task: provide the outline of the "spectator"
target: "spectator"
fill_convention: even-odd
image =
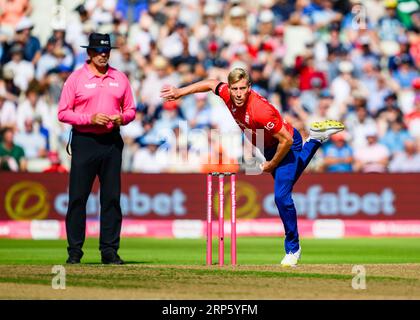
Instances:
[[[69,171],[66,167],[61,164],[61,161],[59,156],[57,152],[49,152],[48,155],[48,159],[50,162],[50,166],[43,170],[44,173],[68,173]]]
[[[89,13],[90,19],[97,25],[111,25],[113,18],[113,12],[114,12],[117,0],[87,0],[84,5],[86,9]]]
[[[362,67],[362,74],[359,78],[359,82],[364,91],[369,93],[370,94],[375,93],[377,90],[378,74],[378,70],[377,66],[370,62],[365,62],[363,66]]]
[[[140,148],[134,153],[132,167],[132,172],[153,173],[159,173],[165,170],[166,166],[166,153],[163,149],[157,150],[160,144],[156,139],[148,141],[146,147]]]
[[[319,101],[313,113],[305,111],[305,108],[301,107],[299,103],[293,104],[292,105],[293,110],[297,113],[301,120],[303,120],[306,125],[308,130],[311,123],[316,122],[323,121],[328,119],[332,117],[331,110],[332,100],[333,98],[328,90],[323,90],[319,95]]]
[[[7,101],[7,96],[6,91],[4,88],[0,88],[0,130],[1,128],[10,127],[15,128],[16,126],[17,118],[16,105],[12,102],[8,100]]]
[[[347,61],[341,61],[338,66],[339,72],[339,76],[334,79],[331,84],[331,92],[334,97],[334,104],[339,104],[346,103],[350,96],[353,81],[352,76],[353,66],[351,62]]]
[[[200,129],[210,129],[212,126],[211,121],[212,123],[211,106],[208,101],[208,93],[198,93],[194,95],[193,100],[190,104],[185,107],[186,103],[181,104],[181,109],[183,106],[184,113],[190,127]]]
[[[18,102],[20,93],[20,89],[14,84],[13,79],[14,75],[12,70],[4,70],[4,67],[3,70],[0,70],[0,91],[3,91],[6,98],[6,99],[16,103]]]
[[[347,130],[352,138],[351,144],[354,150],[366,145],[366,134],[371,128],[376,127],[376,123],[374,119],[370,116],[367,110],[366,102],[366,98],[363,96],[354,96],[354,112],[348,113],[345,119],[345,123]]]
[[[388,148],[392,154],[403,151],[405,141],[412,139],[403,122],[402,119],[397,119],[391,123],[389,128],[385,135],[379,141]]]
[[[269,87],[268,79],[264,73],[264,65],[259,63],[255,63],[251,65],[250,71],[250,75],[253,85],[253,89],[258,93],[263,96],[267,96],[268,95]]]
[[[246,10],[242,6],[238,5],[234,5],[229,11],[228,19],[228,23],[224,28],[221,36],[224,42],[228,44],[237,44],[245,42],[246,36],[245,32],[247,29],[246,14]]]
[[[85,34],[84,30],[86,26],[90,26],[94,27],[94,25],[90,18],[89,14],[86,8],[83,4],[79,4],[79,5],[75,7],[73,11],[77,12],[77,16],[73,16],[71,17],[66,30],[66,40],[72,47],[76,55],[81,53],[86,51],[78,45],[81,43],[88,43],[88,36],[89,32]]]
[[[404,143],[404,149],[400,152],[395,155],[390,163],[389,168],[390,172],[420,172],[420,153],[416,146],[415,140],[406,140]]]
[[[195,33],[198,39],[201,43],[200,44],[201,49],[208,47],[209,42],[217,41],[219,45],[224,43],[220,38],[221,28],[220,30],[221,20],[220,18],[223,12],[221,12],[222,8],[222,4],[220,2],[212,1],[207,1],[203,9],[202,21],[199,23]]]
[[[162,132],[166,129],[173,129],[179,126],[180,121],[184,120],[184,116],[181,109],[179,107],[178,102],[174,101],[165,101],[162,106],[158,108],[155,115],[156,121],[154,124],[154,132],[158,133]]]
[[[187,25],[181,22],[177,22],[172,33],[170,33],[168,37],[163,39],[161,48],[162,54],[166,59],[172,59],[183,55],[192,56],[196,56],[198,53],[198,43],[197,39],[193,36],[189,36],[189,31]]]
[[[46,90],[51,101],[54,105],[58,104],[60,96],[61,90],[66,80],[70,74],[72,70],[68,66],[60,65],[55,68],[49,71],[44,79],[43,83],[46,87]]]
[[[418,71],[410,64],[410,60],[407,59],[409,58],[402,58],[400,63],[396,70],[393,74],[392,76],[395,81],[399,84],[400,88],[405,89],[410,88],[414,79],[415,79],[420,76],[419,75]]]
[[[33,64],[23,59],[23,48],[20,44],[16,44],[10,49],[11,61],[10,61],[4,65],[4,72],[9,72],[13,74],[13,82],[21,91],[25,91],[28,87],[29,82],[34,78],[35,69]]]
[[[381,40],[394,41],[398,41],[398,36],[402,33],[403,27],[402,23],[398,19],[396,9],[398,4],[398,0],[385,0],[385,7],[386,11],[384,16],[380,18],[378,22],[378,26],[379,36]]]
[[[414,102],[414,107],[413,111],[405,115],[404,119],[410,133],[412,135],[417,138],[420,138],[420,94],[416,94]]]
[[[11,171],[15,172],[20,171],[26,171],[27,165],[23,148],[18,145],[14,143],[14,129],[6,127],[2,133],[2,138],[0,144],[0,171]]]
[[[175,74],[171,74],[171,67],[169,64],[168,60],[161,56],[158,56],[153,59],[152,66],[152,70],[147,73],[146,77],[143,82],[143,85],[141,91],[141,100],[144,105],[144,111],[147,115],[151,116],[156,112],[156,108],[164,101],[160,98],[159,89],[164,85],[178,85],[178,80]]]
[[[128,43],[129,47],[138,52],[144,57],[149,55],[150,53],[153,40],[154,40],[152,35],[151,30],[153,23],[153,19],[147,12],[143,12],[138,19],[138,23],[133,25],[129,28],[128,39]]]
[[[376,84],[373,84],[373,91],[369,92],[369,94],[365,94],[367,101],[367,106],[369,113],[375,115],[379,110],[379,109],[383,107],[383,103],[389,91],[390,83],[386,78],[384,74],[377,74],[376,79]]]
[[[326,88],[327,84],[326,75],[321,71],[317,70],[315,63],[315,58],[312,52],[312,50],[308,50],[306,54],[297,57],[296,60],[295,68],[298,72],[300,81],[299,88],[302,91],[309,90],[313,89],[315,83],[322,89]]]
[[[375,117],[378,124],[378,128],[381,135],[385,134],[385,132],[389,129],[389,125],[396,120],[403,117],[403,114],[400,108],[399,108],[397,99],[398,99],[396,92],[388,92],[384,99],[384,106],[379,109]]]
[[[36,79],[41,82],[48,72],[57,67],[58,67],[65,56],[65,54],[63,50],[57,46],[57,39],[53,37],[50,37],[47,42],[46,46],[38,62],[37,66],[36,75]]]
[[[148,2],[150,1],[144,0],[117,0],[117,2],[115,10],[116,15],[121,16],[128,24],[132,24],[134,22],[138,21],[140,16],[145,12],[148,10]]]
[[[346,140],[346,136],[345,132],[341,132],[331,137],[331,143],[326,146],[324,152],[324,167],[326,172],[352,172],[353,155],[353,151],[351,147],[347,144]]]
[[[0,13],[0,29],[7,29],[1,31],[6,32],[13,32],[16,26],[23,17],[28,15],[32,12],[32,8],[31,4],[29,0],[0,0],[0,8],[2,9]]]
[[[359,38],[355,49],[351,52],[353,66],[355,67],[354,73],[359,77],[364,75],[364,71],[363,68],[367,66],[371,68],[375,68],[379,66],[379,62],[381,57],[372,50],[372,43],[370,38],[367,34]]]
[[[197,53],[198,55],[198,44],[196,39],[192,37],[189,37],[188,32],[185,25],[177,29],[180,30],[179,35],[179,39],[181,43],[182,49],[178,54],[172,57],[171,63],[177,68],[185,64],[185,65],[194,67],[198,62]],[[191,45],[191,40],[195,44]]]
[[[26,119],[24,123],[25,128],[23,132],[18,132],[14,137],[14,142],[18,145],[22,146],[23,150],[24,150],[25,156],[28,160],[40,158],[45,158],[47,155],[47,139],[39,131],[38,127],[35,131],[33,120],[31,119]]]
[[[41,88],[38,82],[34,81],[30,85],[26,93],[26,99],[19,104],[17,108],[17,127],[19,131],[24,131],[25,127],[25,122],[28,118],[33,121],[39,118],[44,123],[49,123],[52,121],[48,106],[42,98],[41,100]]]
[[[145,132],[143,124],[144,115],[140,111],[136,110],[136,115],[134,120],[128,124],[120,128],[122,137],[124,142],[124,146],[122,158],[122,171],[126,172],[130,172],[132,167],[132,162],[134,153],[139,147],[136,141],[137,138],[142,136]]]
[[[410,52],[410,46],[408,40],[406,36],[403,36],[399,38],[399,51],[397,54],[390,57],[388,63],[388,67],[391,72],[392,73],[398,70],[398,67],[401,65],[402,61],[406,61],[410,66],[414,67],[415,63],[413,58]]]
[[[23,48],[23,56],[24,60],[31,62],[35,66],[41,55],[41,47],[39,39],[31,34],[34,25],[31,19],[25,16],[19,22],[16,27],[15,42],[11,45],[20,44]]]
[[[62,60],[60,60],[60,65],[64,65],[72,70],[75,64],[75,55],[72,47],[66,40],[66,33],[65,26],[58,24],[55,27],[54,25],[52,37],[56,40],[56,49],[60,51],[62,56]]]
[[[379,173],[386,172],[390,156],[389,150],[383,145],[378,142],[378,132],[376,128],[372,128],[366,132],[367,145],[366,146],[355,149],[354,158],[355,161],[354,166],[355,171],[366,173]]]

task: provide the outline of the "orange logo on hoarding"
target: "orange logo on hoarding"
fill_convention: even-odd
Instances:
[[[48,201],[49,195],[47,189],[42,184],[30,181],[23,181],[13,185],[7,192],[5,198],[5,209],[11,219],[18,220],[23,220],[44,219],[48,215],[50,206]]]
[[[240,182],[236,182],[236,217],[242,219],[253,219],[258,217],[261,211],[261,207],[259,202],[257,198],[257,192],[256,188],[252,185],[242,181],[238,181]],[[230,183],[224,183],[224,213],[225,219],[230,219],[231,211],[231,192]],[[219,198],[218,187],[217,191],[214,197],[213,206],[213,210],[218,217],[219,210]]]

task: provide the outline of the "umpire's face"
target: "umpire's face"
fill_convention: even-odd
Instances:
[[[107,66],[110,55],[110,49],[102,48],[98,48],[100,49],[88,49],[88,55],[91,61],[96,67],[103,68]]]

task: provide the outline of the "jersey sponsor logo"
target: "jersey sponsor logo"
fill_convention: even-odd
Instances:
[[[115,82],[109,82],[109,86],[114,87],[119,87],[119,83]]]
[[[275,124],[273,122],[269,122],[263,127],[269,131],[274,128]]]
[[[248,125],[249,123],[249,115],[247,112],[245,115],[245,121]]]
[[[84,88],[91,89],[96,88],[96,83],[89,83],[91,84],[87,84],[83,85],[86,87]]]

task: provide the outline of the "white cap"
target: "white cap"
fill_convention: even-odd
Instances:
[[[66,30],[66,23],[65,19],[54,19],[50,24],[52,28],[54,31],[61,30]]]
[[[140,19],[139,22],[140,27],[144,30],[149,30],[153,23],[153,21],[152,17],[148,14],[143,14]]]
[[[353,71],[353,64],[351,62],[347,61],[341,61],[339,64],[338,68],[340,72],[345,73],[349,73]]]
[[[375,138],[378,134],[378,132],[376,126],[370,126],[365,129],[365,135],[366,137],[370,137],[375,136]]]
[[[262,11],[261,12],[259,16],[259,20],[261,23],[265,23],[272,22],[274,19],[274,15],[271,10],[266,9]]]
[[[34,25],[31,19],[25,16],[20,20],[16,26],[15,30],[18,32],[23,30],[33,28]]]
[[[221,12],[220,7],[218,3],[214,1],[208,1],[204,7],[204,12],[203,10],[204,15],[209,16],[216,16],[220,14]]]
[[[229,71],[231,71],[236,68],[241,68],[245,70],[247,70],[248,69],[248,65],[244,62],[239,60],[234,61],[231,65]]]
[[[272,7],[274,5],[274,1],[272,0],[259,0],[258,2],[260,6],[265,7]]]
[[[154,67],[154,68],[158,69],[162,69],[167,67],[168,66],[168,62],[167,59],[162,56],[157,56],[153,59],[152,63]]]
[[[244,8],[239,6],[235,6],[230,10],[229,15],[232,17],[238,17],[245,16],[246,14],[246,12]]]

